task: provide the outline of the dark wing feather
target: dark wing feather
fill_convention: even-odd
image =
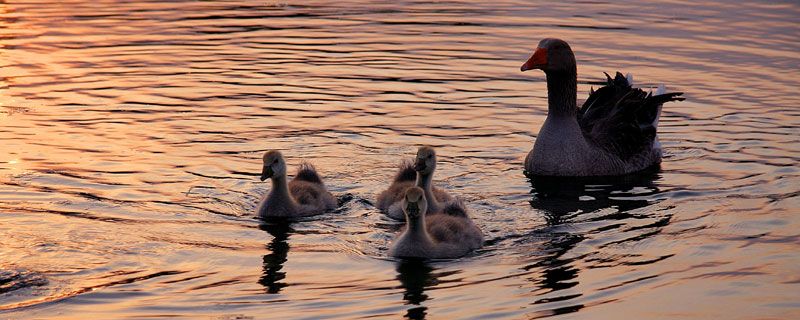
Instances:
[[[656,129],[653,123],[659,115],[660,105],[667,101],[682,100],[681,93],[671,93],[655,96],[650,95],[638,88],[632,88],[622,74],[617,72],[613,80],[607,73],[607,85],[591,93],[589,97],[579,111],[578,120],[585,138],[607,151],[617,155],[623,160],[627,160],[646,149],[651,147],[656,134]]]
[[[618,101],[632,89],[622,74],[618,72],[614,80],[606,72],[607,81],[607,85],[598,89],[597,91],[592,91],[590,95],[579,110],[578,118],[582,128],[591,131],[593,125],[603,119],[607,119],[612,111],[614,102]]]

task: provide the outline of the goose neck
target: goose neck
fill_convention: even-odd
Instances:
[[[438,211],[439,207],[435,197],[432,193],[432,173],[427,173],[425,174],[418,172],[417,176],[416,185],[422,189],[426,198],[428,202],[428,207],[427,212],[434,212]]]
[[[577,116],[577,75],[575,69],[570,69],[566,71],[561,70],[557,71],[546,71],[548,95],[548,116],[566,116],[573,117]]]

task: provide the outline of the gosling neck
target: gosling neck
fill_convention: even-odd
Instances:
[[[273,187],[271,193],[270,198],[276,201],[280,201],[283,203],[292,203],[292,199],[289,192],[288,183],[286,175],[282,175],[275,176],[271,179]]]
[[[422,215],[415,218],[407,218],[408,223],[408,227],[406,232],[407,236],[412,239],[416,239],[423,242],[432,244],[433,241],[427,231],[426,226],[424,213],[420,213]]]
[[[438,203],[432,193],[432,182],[433,170],[429,173],[424,173],[417,171],[416,187],[417,186],[423,189],[425,197],[427,200],[427,208],[426,212],[431,213],[436,212],[439,208]]]
[[[547,80],[548,98],[548,117],[566,117],[575,118],[578,112],[577,105],[577,75],[576,68],[573,66],[564,70],[555,70],[545,71]]]

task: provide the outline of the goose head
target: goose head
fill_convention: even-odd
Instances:
[[[265,153],[263,157],[263,166],[261,175],[260,180],[263,181],[270,178],[284,176],[286,173],[286,164],[282,155],[279,151],[275,150],[270,150]]]
[[[573,72],[576,67],[575,57],[568,43],[564,40],[552,38],[547,38],[540,41],[537,48],[531,57],[521,66],[520,70],[525,71],[533,69],[540,69],[546,72],[555,71]]]
[[[405,214],[408,221],[419,219],[422,215],[423,216],[427,209],[427,202],[424,196],[423,190],[419,187],[415,186],[407,189],[404,196],[402,204],[402,209]]]
[[[436,155],[434,149],[429,147],[420,147],[418,150],[414,165],[414,170],[422,174],[431,174],[434,172],[436,165]]]

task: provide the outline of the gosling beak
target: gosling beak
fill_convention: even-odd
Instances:
[[[424,161],[425,160],[417,159],[414,164],[413,169],[416,171],[422,171],[426,169],[426,165]]]
[[[547,64],[547,57],[545,48],[537,48],[531,57],[521,66],[520,70],[523,72],[532,69],[543,69]]]
[[[420,211],[419,206],[417,202],[407,202],[406,207],[406,213],[408,214],[409,218],[415,218],[419,216],[420,215]]]
[[[271,166],[264,166],[262,169],[262,174],[261,172],[260,180],[263,181],[272,177],[273,173]]]

